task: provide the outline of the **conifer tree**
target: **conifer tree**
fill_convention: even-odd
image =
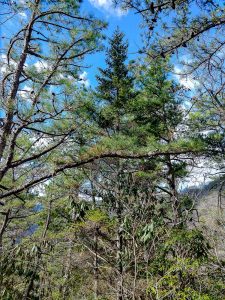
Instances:
[[[97,76],[98,84],[96,96],[98,97],[99,113],[98,123],[101,128],[106,130],[109,135],[115,134],[117,135],[126,133],[127,127],[127,116],[129,103],[135,96],[133,85],[134,78],[131,75],[127,64],[126,64],[128,48],[128,43],[124,39],[124,34],[117,29],[110,40],[109,38],[109,47],[106,54],[106,69],[99,68],[100,74]],[[111,209],[116,215],[118,224],[117,227],[116,242],[117,246],[116,257],[116,261],[118,277],[117,282],[117,299],[119,300],[124,299],[124,260],[124,234],[122,229],[122,225],[124,216],[123,209],[124,211],[124,206],[120,196],[118,196],[122,193],[121,186],[121,178],[123,178],[123,168],[121,160],[117,160],[110,164],[114,166],[115,171],[114,175],[117,179],[116,184],[114,188],[113,203],[110,203]]]
[[[117,29],[110,40],[109,38],[109,47],[106,53],[106,69],[99,68],[100,73],[97,77],[98,84],[97,91],[97,97],[100,103],[101,108],[99,114],[99,123],[100,127],[105,128],[111,129],[113,132],[117,132],[122,129],[122,118],[125,112],[125,108],[127,104],[134,96],[133,87],[133,83],[134,79],[131,75],[129,71],[128,65],[126,64],[128,48],[128,44],[127,41],[124,41],[124,34]]]

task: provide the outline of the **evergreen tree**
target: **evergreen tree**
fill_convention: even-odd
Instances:
[[[128,45],[127,41],[124,41],[124,34],[117,29],[109,41],[109,47],[106,54],[106,69],[99,68],[100,73],[97,77],[98,83],[97,91],[96,95],[98,99],[99,111],[99,117],[98,122],[100,127],[106,130],[109,135],[116,134],[124,134],[127,129],[127,124],[128,104],[135,96],[133,89],[133,83],[134,79],[130,74],[126,61],[127,59]],[[115,261],[117,272],[116,282],[117,298],[119,300],[124,299],[124,234],[122,229],[122,225],[124,218],[124,207],[123,202],[120,196],[121,188],[121,179],[123,176],[123,167],[121,162],[119,159],[109,163],[115,170],[114,175],[116,178],[116,182],[114,188],[116,192],[112,194],[109,211],[113,212],[116,216],[117,221],[116,236],[116,254]],[[103,175],[108,168],[102,170]]]
[[[133,89],[133,83],[134,79],[131,75],[129,71],[128,65],[126,64],[128,48],[128,44],[127,41],[124,41],[124,34],[117,29],[114,33],[111,39],[109,39],[109,47],[106,53],[106,69],[99,68],[100,73],[97,77],[98,84],[96,97],[98,98],[100,108],[99,115],[99,120],[98,120],[100,127],[110,129],[114,132],[120,131],[123,127],[123,117],[125,113],[127,104],[135,95]]]

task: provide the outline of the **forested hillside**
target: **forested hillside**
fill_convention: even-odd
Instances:
[[[12,1],[1,1],[0,18],[1,33],[0,60],[0,299],[5,300],[145,300],[225,300],[225,163],[225,79],[224,74],[225,52],[225,16],[224,3],[219,0],[119,0],[114,2],[103,0],[20,0]],[[130,50],[131,34],[138,34],[140,29],[140,42],[135,53]],[[129,39],[120,27],[122,18],[135,21],[129,29]],[[106,17],[99,16],[98,7],[107,13]],[[92,82],[87,78],[88,74],[95,78]],[[137,19],[141,27],[135,28]],[[107,28],[113,28],[110,34]]]

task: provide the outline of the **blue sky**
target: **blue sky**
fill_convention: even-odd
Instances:
[[[96,17],[107,22],[109,27],[103,31],[106,37],[111,37],[115,29],[119,27],[121,31],[123,31],[129,43],[129,59],[133,59],[138,56],[137,51],[141,48],[142,42],[140,24],[142,20],[139,15],[135,14],[132,10],[128,13],[123,11],[118,8],[114,8],[113,4],[113,0],[84,0],[81,6],[81,12],[86,15],[90,13]],[[85,83],[89,84],[92,88],[96,86],[96,79],[95,77],[98,72],[99,67],[105,68],[105,55],[104,51],[86,57],[84,64],[91,67],[84,69],[82,75],[84,79],[86,79]],[[14,18],[9,20],[4,28],[4,33],[2,29],[1,36],[10,37],[14,31],[17,30],[17,26],[15,26],[15,23],[18,22],[18,18],[16,19]],[[194,84],[189,80],[179,78],[179,76],[174,76],[178,81],[182,80],[182,84],[187,86],[193,88]],[[27,17],[25,12],[21,11],[19,14],[19,19],[26,21]],[[18,2],[26,4],[25,0],[18,0]],[[177,64],[177,68],[175,71],[179,72],[180,70]],[[107,46],[107,39],[104,44]]]
[[[127,39],[129,43],[129,48],[128,59],[134,59],[137,55],[138,50],[142,47],[142,39],[141,34],[143,33],[140,27],[141,22],[143,21],[139,15],[134,13],[134,11],[125,12],[118,8],[114,8],[113,4],[113,0],[85,0],[81,6],[82,10],[85,14],[89,12],[98,18],[108,22],[108,28],[104,32],[107,37],[113,36],[112,35],[117,26],[124,32]],[[100,52],[90,56],[84,61],[91,67],[85,71],[87,81],[92,87],[96,87],[96,81],[95,77],[98,72],[98,67],[105,67],[105,52]],[[188,88],[194,89],[196,83],[190,78],[182,78],[181,76],[174,74],[174,78],[183,85]],[[174,68],[175,73],[182,73],[182,68],[178,65],[176,60],[172,59],[176,66],[175,70]],[[185,59],[188,57],[180,55]],[[105,44],[107,47],[107,39]]]
[[[86,15],[90,13],[94,15],[97,18],[105,21],[108,23],[108,27],[104,31],[105,36],[108,37],[112,36],[113,33],[117,26],[124,32],[129,43],[129,59],[133,59],[137,56],[137,52],[141,45],[141,31],[139,27],[140,21],[141,21],[138,15],[136,15],[132,12],[127,13],[118,8],[114,8],[112,0],[84,0],[81,6],[81,12]],[[84,69],[84,77],[86,77],[88,82],[92,87],[96,87],[96,81],[95,77],[98,72],[98,67],[105,67],[105,55],[104,51],[88,56],[87,56],[85,60],[85,65],[91,66],[87,69]],[[17,26],[15,26],[15,23],[27,20],[27,16],[25,12],[21,11],[16,17],[10,18],[8,22],[3,25],[5,26],[0,26],[0,47],[4,48],[4,39],[6,38],[10,36],[17,30]],[[26,5],[25,0],[18,0],[18,3]],[[107,47],[107,38],[105,44]],[[1,53],[5,53],[2,50]],[[3,40],[2,37],[5,36]]]
[[[133,59],[137,56],[137,52],[142,45],[141,36],[141,31],[139,27],[141,21],[138,15],[136,15],[132,12],[127,13],[120,10],[114,8],[111,0],[84,0],[82,7],[82,11],[85,13],[90,12],[98,18],[102,20],[107,21],[108,27],[104,32],[107,37],[113,36],[112,35],[117,26],[124,32],[129,43],[129,59]],[[105,52],[100,52],[93,55],[91,55],[86,59],[86,63],[92,66],[86,70],[88,80],[93,88],[96,84],[95,77],[98,71],[98,67],[105,67]],[[105,44],[107,47],[107,39]]]

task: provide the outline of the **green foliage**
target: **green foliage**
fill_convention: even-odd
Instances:
[[[106,69],[99,69],[97,91],[83,87],[77,82],[80,72],[80,64],[66,56],[48,82],[58,87],[53,94],[48,84],[42,88],[40,83],[50,75],[51,67],[46,67],[41,71],[34,65],[25,67],[27,76],[33,79],[34,95],[41,89],[37,104],[33,105],[18,95],[18,113],[12,127],[12,135],[8,138],[1,162],[2,166],[1,195],[30,182],[21,192],[16,191],[0,205],[0,298],[4,300],[53,299],[105,299],[198,300],[224,299],[225,290],[224,279],[224,261],[219,255],[213,242],[193,218],[196,211],[195,198],[180,190],[179,183],[189,175],[189,167],[200,154],[209,155],[216,153],[220,162],[224,147],[224,134],[220,109],[211,108],[210,98],[204,97],[204,105],[195,105],[193,114],[186,115],[182,88],[171,79],[169,62],[163,58],[149,59],[128,63],[128,44],[124,39],[124,34],[117,29],[110,40],[106,55]],[[40,8],[62,9],[65,15],[49,14],[45,20],[57,22],[56,28],[49,31],[50,24],[44,26],[44,32],[57,34],[61,43],[53,42],[46,54],[39,43],[37,54],[52,67],[59,54],[69,49],[69,41],[80,40],[69,51],[68,55],[82,59],[84,50],[95,48],[101,34],[97,28],[106,25],[91,17],[87,25],[81,17],[77,25],[68,19],[67,13],[79,13],[79,1],[62,0],[39,4]],[[129,157],[133,155],[145,157],[140,159],[123,159],[108,157],[100,158],[102,154],[114,152]],[[33,181],[50,171],[46,181],[34,186]],[[23,125],[24,132],[18,134],[15,143],[17,121]],[[72,26],[64,36],[58,29],[62,26]],[[180,9],[179,24],[187,24]],[[85,162],[75,169],[64,166]],[[16,109],[15,103],[8,103],[8,110]],[[187,33],[185,28],[178,30],[176,34]],[[215,128],[205,135],[204,130],[211,127]],[[12,52],[12,56],[18,60],[19,54]],[[34,4],[29,1],[28,8],[32,10]],[[186,12],[188,7],[184,2],[182,9]],[[55,174],[56,168],[62,168],[62,172]],[[7,151],[13,148],[12,157]],[[7,169],[11,162],[12,168]]]
[[[124,130],[124,120],[126,112],[126,107],[128,102],[135,97],[135,93],[133,89],[133,84],[134,78],[130,74],[128,67],[126,64],[128,47],[128,43],[124,41],[124,34],[117,29],[114,33],[113,37],[109,41],[109,47],[106,54],[106,62],[107,66],[106,69],[99,69],[100,75],[97,76],[98,83],[96,96],[99,109],[98,116],[98,123],[101,128],[114,130],[118,132],[123,128]]]

